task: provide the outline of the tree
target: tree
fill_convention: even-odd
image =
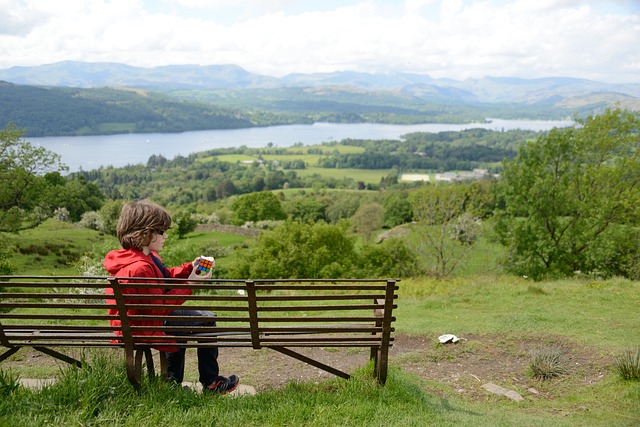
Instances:
[[[385,239],[381,244],[367,244],[362,247],[360,255],[363,273],[363,277],[414,277],[422,274],[416,254],[410,248],[405,242],[405,239],[397,238]]]
[[[101,218],[101,226],[100,231],[110,235],[117,236],[117,225],[122,208],[124,204],[122,200],[109,200],[103,204],[98,212]]]
[[[189,233],[194,231],[197,226],[197,220],[195,219],[194,212],[190,211],[182,211],[173,216],[173,222],[176,226],[177,231],[178,239],[181,239]]]
[[[354,233],[362,234],[366,242],[370,241],[374,232],[382,228],[383,222],[384,208],[378,203],[372,202],[360,206],[353,216],[352,216],[350,220]]]
[[[429,270],[437,276],[446,276],[452,273],[466,255],[475,246],[481,223],[480,216],[486,198],[483,193],[483,187],[474,183],[470,184],[460,183],[452,184],[443,183],[424,187],[411,194],[412,209],[417,222],[416,230],[418,238],[416,252],[428,254],[433,261]]]
[[[289,202],[284,205],[285,212],[287,213],[288,217],[294,220],[304,222],[316,222],[322,220],[326,220],[326,205],[319,200],[312,196],[307,196],[307,197]]]
[[[408,193],[403,190],[395,191],[386,191],[383,201],[384,213],[384,227],[391,228],[412,221],[412,216],[411,205],[408,198]]]
[[[503,207],[497,229],[500,240],[509,250],[510,258],[507,264],[512,271],[538,278],[548,275],[567,276],[576,271],[626,275],[629,264],[638,258],[637,231],[634,226],[638,218],[640,200],[640,114],[617,109],[607,109],[604,113],[581,120],[577,118],[574,127],[552,130],[546,135],[524,145],[514,160],[505,162],[500,195]]]
[[[287,217],[283,209],[280,201],[275,194],[268,192],[257,192],[240,196],[232,205],[234,212],[234,218],[233,222],[239,226],[249,221],[255,222],[267,220],[283,220]]]
[[[32,227],[38,224],[43,217],[39,215],[35,216],[30,215],[37,206],[44,193],[47,183],[43,175],[49,172],[63,171],[67,169],[61,162],[60,156],[41,147],[35,147],[29,142],[22,139],[26,131],[18,129],[10,121],[4,130],[0,130],[0,193],[0,231],[16,231],[23,228]]]
[[[10,261],[12,257],[15,252],[15,246],[9,242],[9,238],[1,234],[0,235],[0,274],[5,275],[12,274],[15,269],[14,265]]]

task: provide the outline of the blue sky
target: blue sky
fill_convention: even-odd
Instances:
[[[496,76],[531,78],[566,76],[609,82],[640,83],[640,0],[282,0],[95,0],[73,1],[29,0],[0,0],[0,68],[46,64],[66,60],[97,62],[116,62],[145,67],[174,64],[235,64],[255,73],[278,76],[294,73],[353,71],[373,73],[406,72],[430,75],[435,78],[463,79]]]

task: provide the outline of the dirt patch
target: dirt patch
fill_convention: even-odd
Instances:
[[[601,380],[608,372],[613,359],[594,350],[568,341],[562,337],[544,336],[517,338],[498,336],[468,336],[456,344],[440,344],[436,337],[431,338],[398,334],[390,353],[390,366],[412,373],[424,380],[424,386],[429,392],[444,396],[454,393],[461,394],[473,399],[486,399],[491,397],[481,386],[486,383],[491,382],[516,391],[520,394],[552,399],[578,387],[587,386]],[[222,349],[219,361],[223,372],[234,372],[241,376],[242,381],[252,385],[259,391],[278,388],[290,381],[323,381],[334,377],[333,375],[268,349],[257,351],[250,349]],[[533,378],[528,371],[532,350],[544,347],[559,348],[563,350],[562,362],[567,372],[559,377],[543,381]],[[346,372],[351,372],[363,366],[368,361],[368,350],[307,349],[300,352],[328,363]]]
[[[613,363],[613,357],[557,336],[538,336],[516,337],[480,335],[466,336],[458,344],[440,344],[437,337],[412,336],[403,334],[396,334],[394,346],[390,349],[390,366],[413,374],[423,379],[423,387],[430,393],[444,397],[455,394],[475,400],[495,398],[480,386],[490,382],[515,391],[526,397],[542,399],[552,399],[602,380],[610,371],[608,367]],[[331,374],[270,349],[254,350],[250,348],[221,348],[219,360],[222,375],[234,373],[240,376],[242,383],[253,386],[258,392],[277,389],[291,381],[308,382],[322,382],[335,377]],[[368,362],[369,350],[356,349],[309,348],[296,351],[348,373],[360,368]],[[561,348],[563,352],[562,360],[567,372],[559,377],[543,381],[532,378],[528,371],[532,350],[543,347]],[[31,372],[44,372],[49,365],[53,376],[64,364],[30,349],[24,349],[0,365],[4,369],[19,368],[21,377],[25,377]],[[188,350],[188,356],[185,380],[197,382],[196,350]]]

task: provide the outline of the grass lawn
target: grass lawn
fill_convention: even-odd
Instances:
[[[280,388],[262,391],[254,396],[212,398],[147,379],[137,392],[127,382],[121,360],[94,355],[87,360],[94,369],[54,368],[49,372],[58,378],[57,383],[39,391],[15,387],[15,376],[21,372],[19,367],[0,371],[0,418],[3,426],[78,425],[161,426],[194,425],[379,426],[637,426],[640,422],[640,382],[622,380],[612,369],[616,354],[640,344],[640,329],[637,322],[637,308],[640,304],[640,283],[619,279],[600,281],[576,279],[533,283],[525,279],[506,276],[479,276],[445,281],[418,279],[401,281],[395,333],[419,337],[431,343],[391,358],[388,385],[379,388],[370,377],[370,365],[354,370],[352,380],[291,381]],[[563,343],[567,372],[549,380],[533,379],[527,369],[528,351],[533,343],[559,343]],[[492,394],[480,387],[489,380],[525,396],[521,402]],[[450,346],[438,345],[436,338],[441,333],[453,333],[464,339],[459,344]],[[271,365],[251,367],[270,375]]]
[[[87,252],[97,248],[105,248],[102,250],[114,249],[119,246],[116,238],[73,224],[49,219],[37,228],[22,231],[15,235],[6,235],[17,243],[18,253],[13,257],[12,262],[16,268],[16,274],[31,275],[51,275],[78,274],[78,269],[74,264]]]

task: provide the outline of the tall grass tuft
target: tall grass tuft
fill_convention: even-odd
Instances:
[[[625,351],[620,355],[616,357],[615,364],[615,369],[622,379],[629,381],[640,381],[640,346],[634,350],[629,349]]]
[[[543,380],[545,380],[565,374],[567,370],[566,366],[562,360],[562,356],[565,354],[565,350],[558,346],[550,345],[548,346],[543,346],[533,349],[530,353],[530,359],[529,368],[533,377]]]
[[[19,386],[19,377],[11,373],[0,370],[0,397],[5,397],[11,394],[16,392]]]

